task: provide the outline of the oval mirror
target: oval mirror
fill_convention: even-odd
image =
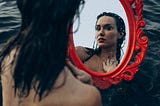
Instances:
[[[104,12],[111,12],[116,14],[120,16],[124,20],[126,29],[126,33],[125,38],[122,45],[121,55],[121,59],[119,60],[122,60],[126,52],[127,47],[128,43],[129,34],[129,30],[127,17],[124,9],[120,2],[121,1],[115,0],[108,1],[106,4],[106,0],[102,0],[98,1],[98,0],[93,1],[91,0],[87,0],[85,4],[85,8],[83,10],[80,15],[80,24],[77,19],[73,26],[73,31],[75,31],[78,27],[79,24],[79,28],[78,31],[74,33],[73,40],[74,38],[74,43],[75,47],[80,46],[88,48],[94,48],[96,42],[95,39],[95,33],[96,33],[95,29],[96,19],[98,15],[103,13]],[[99,7],[101,8],[96,8],[95,10],[95,7]],[[90,10],[94,10],[95,11],[90,11]],[[113,6],[114,4],[114,8]],[[91,12],[88,12],[89,11]]]
[[[77,33],[72,33],[70,36],[69,53],[69,55],[76,66],[81,69],[85,71],[91,75],[93,79],[94,85],[100,88],[101,89],[105,89],[109,87],[113,84],[117,84],[122,80],[128,80],[128,81],[133,79],[134,75],[138,70],[138,66],[140,65],[144,58],[148,45],[148,38],[142,34],[144,34],[144,33],[142,29],[145,25],[145,21],[144,23],[142,15],[143,6],[143,2],[140,0],[113,0],[109,1],[103,0],[86,0],[86,2],[83,10],[80,15],[80,21],[75,21],[73,27],[73,32],[79,27],[79,29]],[[104,63],[104,59],[103,58],[101,62],[100,56],[100,52],[97,51],[104,51],[103,48],[111,47],[111,45],[107,46],[103,46],[104,40],[107,40],[106,39],[102,37],[102,38],[98,36],[104,36],[106,32],[100,30],[104,30],[106,27],[108,31],[110,29],[114,29],[118,30],[117,21],[114,17],[108,16],[110,19],[106,18],[110,21],[107,22],[113,22],[111,23],[104,23],[105,18],[103,16],[97,19],[96,19],[98,15],[103,13],[104,12],[108,13],[109,12],[116,14],[121,17],[124,22],[125,26],[125,32],[126,34],[122,44],[121,45],[120,53],[118,54],[121,54],[118,59],[117,61],[117,46],[114,46],[115,52],[108,53],[108,51],[105,52],[105,55],[107,55],[107,59]],[[122,38],[122,34],[118,31],[113,30],[116,34],[116,39],[118,39]],[[87,63],[86,61],[86,57],[82,51],[81,53],[81,50],[86,51],[87,49],[87,53],[92,56],[87,57]],[[109,70],[108,68],[110,64],[111,68]],[[115,39],[115,43],[119,42]],[[112,54],[111,56],[109,55],[109,56],[106,54]],[[96,37],[99,40],[95,40]],[[108,27],[108,25],[110,26],[112,27]],[[101,71],[101,70],[105,70],[105,71]],[[98,21],[101,20],[103,21]],[[118,32],[119,34],[116,33]],[[113,36],[114,32],[112,35]],[[79,48],[81,49],[76,49]],[[132,58],[132,63],[131,61]],[[110,61],[113,60],[115,61]]]

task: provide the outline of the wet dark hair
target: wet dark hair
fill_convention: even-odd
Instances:
[[[46,0],[48,1],[42,0],[17,0],[17,6],[20,11],[22,20],[21,27],[20,31],[19,31],[18,35],[11,39],[8,44],[3,50],[0,55],[2,58],[1,65],[5,56],[9,55],[13,48],[18,46],[19,50],[18,56],[14,60],[15,66],[13,76],[14,80],[15,94],[18,90],[21,96],[28,96],[31,88],[35,89],[37,95],[38,95],[41,101],[43,94],[47,94],[52,89],[56,79],[66,64],[66,61],[65,61],[67,53],[70,29],[73,23],[73,18],[75,14],[79,14],[78,10],[81,3],[84,4],[84,0]]]
[[[118,15],[114,13],[108,12],[105,12],[101,13],[101,14],[97,16],[97,19],[96,24],[97,22],[100,17],[105,16],[113,17],[115,20],[118,32],[122,35],[122,38],[118,39],[117,43],[117,47],[116,58],[119,64],[120,61],[121,53],[122,46],[123,48],[122,44],[125,39],[126,33],[124,20]],[[97,48],[98,47],[94,48],[97,49]]]

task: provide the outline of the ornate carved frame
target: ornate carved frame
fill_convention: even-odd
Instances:
[[[138,67],[142,62],[145,56],[147,48],[148,48],[148,39],[144,34],[143,28],[145,27],[145,22],[143,19],[143,14],[142,16],[143,10],[143,4],[142,0],[119,0],[121,3],[126,13],[127,19],[128,17],[129,29],[129,41],[127,49],[127,53],[125,55],[121,64],[112,71],[108,73],[100,73],[94,72],[83,65],[83,64],[77,54],[74,46],[73,39],[73,32],[70,36],[69,49],[68,53],[74,63],[79,69],[84,70],[91,75],[93,79],[94,85],[100,88],[101,89],[106,89],[112,85],[113,84],[115,85],[122,81],[123,79],[128,81],[132,80],[135,74],[138,70]],[[132,60],[134,57],[134,59],[131,63],[131,58]]]

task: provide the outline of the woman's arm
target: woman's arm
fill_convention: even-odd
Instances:
[[[88,52],[90,51],[84,47],[80,46],[75,47],[76,49],[76,51],[81,61],[84,62],[89,56]]]

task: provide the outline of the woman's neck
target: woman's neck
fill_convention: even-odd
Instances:
[[[116,56],[116,47],[111,47],[107,48],[101,48],[101,50],[99,54],[99,57],[102,59],[111,58],[115,58]]]

